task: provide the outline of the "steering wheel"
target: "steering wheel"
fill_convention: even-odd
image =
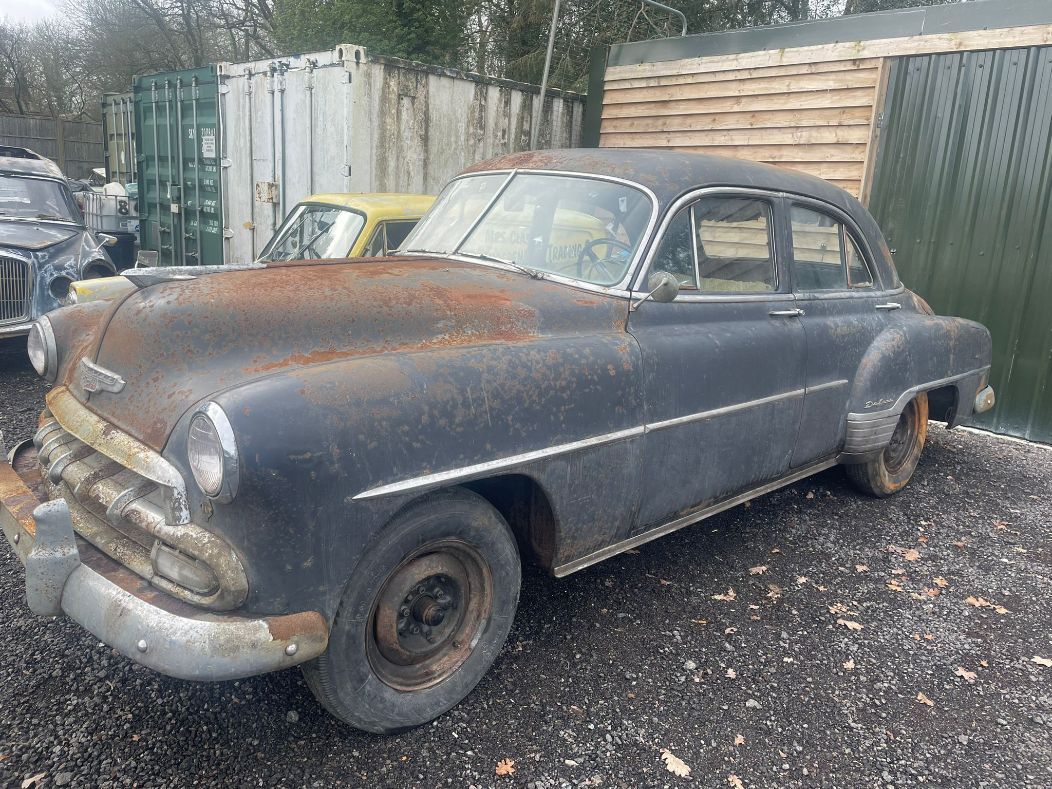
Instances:
[[[578,278],[585,279],[594,279],[594,277],[585,277],[585,266],[587,257],[590,274],[598,273],[605,283],[615,278],[615,271],[611,271],[611,265],[620,264],[622,260],[615,260],[610,255],[600,258],[594,251],[595,246],[604,245],[620,249],[628,255],[632,253],[632,246],[615,238],[606,237],[591,240],[585,243],[577,259],[576,268]]]

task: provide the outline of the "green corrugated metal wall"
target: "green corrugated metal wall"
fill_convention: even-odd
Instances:
[[[998,399],[996,409],[977,420],[978,426],[1039,441],[1052,442],[1052,46],[905,57],[891,62],[870,206],[895,254],[896,265],[906,285],[924,297],[938,313],[964,316],[987,324],[993,336],[994,364],[992,379]]]
[[[221,208],[221,148],[218,75],[215,65],[201,68],[137,77],[133,88],[137,139],[140,234],[142,249],[159,251],[159,265],[223,264],[223,226]]]

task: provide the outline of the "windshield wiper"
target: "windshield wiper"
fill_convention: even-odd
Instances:
[[[46,220],[68,222],[72,222],[73,220],[69,218],[55,215],[45,214],[37,214],[34,218],[38,220]]]
[[[521,265],[516,262],[493,256],[484,253],[466,252],[461,252],[464,256],[477,258],[489,262],[494,262],[508,266],[535,279],[545,279],[543,272]]]

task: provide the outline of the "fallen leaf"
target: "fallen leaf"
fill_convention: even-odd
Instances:
[[[691,622],[698,625],[706,625],[708,624],[708,620],[704,619],[692,619]]]
[[[1035,656],[1031,658],[1032,662],[1045,667],[1052,667],[1052,659],[1047,658],[1039,656]]]
[[[772,554],[781,554],[782,550],[778,547],[773,547],[770,552]]]
[[[923,638],[928,641],[934,641],[934,635],[930,633],[926,633]]]
[[[849,611],[848,607],[842,603],[838,602],[831,606],[827,606],[830,613],[835,614],[848,613]]]
[[[854,631],[858,631],[863,629],[863,625],[855,621],[838,618],[836,623],[846,627],[850,630]]]
[[[628,699],[635,699],[636,697],[636,693],[632,692],[628,692],[626,695]]]
[[[496,764],[495,773],[498,776],[509,776],[515,773],[514,760],[508,759],[502,759]]]
[[[902,555],[905,560],[912,562],[916,561],[920,559],[920,553],[915,549],[911,548],[906,550]]]
[[[918,702],[932,707],[934,706],[934,702],[922,692],[918,692],[916,699]]]
[[[941,593],[941,589],[932,587],[934,588],[926,588],[923,593],[928,596],[933,598],[939,596]]]
[[[732,626],[733,627],[729,627],[725,628],[724,633],[726,635],[730,635],[736,633],[738,629],[737,628]]]
[[[671,585],[672,581],[664,579],[659,579],[659,583],[664,586]]]
[[[727,779],[729,785],[735,789],[744,789],[744,786],[741,780],[737,775],[733,774],[729,774]]]
[[[869,571],[869,566],[862,564],[856,564],[855,569],[857,573],[863,573]]]
[[[1002,606],[998,605],[999,606],[994,606],[994,611],[999,614],[1002,615],[1010,613],[1008,609]]]
[[[905,591],[901,584],[897,579],[891,579],[886,582],[886,586],[890,591],[900,592]]]
[[[725,675],[727,678],[734,679],[736,678],[736,671],[732,668],[728,668]]]
[[[920,535],[919,537],[918,535],[918,542],[923,543],[921,544],[927,543],[929,538],[928,537],[924,535]]]
[[[990,666],[987,660],[980,660],[980,665],[985,668]]]
[[[760,565],[749,568],[749,575],[761,575],[767,571],[768,567],[765,565]]]
[[[806,495],[805,498],[809,500],[815,499],[815,495],[813,491],[809,491]]]
[[[661,757],[665,763],[667,770],[675,775],[679,777],[689,777],[691,769],[680,759],[673,754],[667,749],[662,749],[661,753]]]
[[[960,549],[964,549],[967,545],[967,543],[963,541],[955,541],[952,543],[956,548]]]
[[[854,669],[856,664],[853,659],[849,659],[843,663],[843,668],[850,671]]]
[[[29,777],[23,780],[21,784],[21,789],[30,789],[30,787],[35,787],[39,785],[47,775],[46,771]]]
[[[737,595],[734,589],[731,586],[726,593],[722,594],[713,595],[711,599],[722,601],[733,601],[736,599]]]
[[[1000,520],[993,522],[997,530],[1005,530],[1010,524],[1009,522]]]
[[[949,585],[947,580],[940,576],[938,576],[933,579],[933,583],[940,588],[945,588]]]
[[[783,590],[775,584],[768,584],[768,591],[766,596],[773,601],[775,601],[781,598]]]
[[[805,584],[809,580],[808,577],[800,575],[795,578],[795,582],[799,585]]]
[[[962,667],[958,666],[954,673],[955,675],[964,679],[970,683],[974,683],[977,677],[977,673],[969,671]]]
[[[990,602],[981,597],[970,596],[965,599],[966,603],[975,607],[986,607],[991,605]]]
[[[905,570],[901,568],[893,568],[891,571],[892,575],[903,576],[907,573]]]
[[[735,735],[734,741],[734,745],[737,746],[744,745],[746,741],[744,737],[740,733]]]

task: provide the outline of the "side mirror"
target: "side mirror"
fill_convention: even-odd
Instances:
[[[103,246],[112,247],[118,244],[119,240],[116,236],[103,233],[98,233],[96,236],[99,241]]]
[[[648,287],[650,291],[650,298],[657,302],[664,303],[672,302],[678,295],[680,287],[677,279],[670,273],[663,271],[657,271],[650,275],[648,279]]]

